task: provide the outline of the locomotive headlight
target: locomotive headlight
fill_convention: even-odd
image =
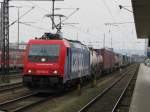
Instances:
[[[52,73],[57,74],[59,72],[56,70]]]
[[[30,70],[28,70],[28,73],[31,74],[33,72]]]
[[[44,58],[42,58],[41,61],[44,62],[47,60]]]

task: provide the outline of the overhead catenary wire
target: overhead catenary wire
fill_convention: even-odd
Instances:
[[[69,26],[73,28],[78,29],[78,31],[79,31],[87,35],[89,35],[99,38],[99,37],[91,33],[84,31],[84,30],[73,25],[68,24],[67,26]]]
[[[116,0],[113,0],[118,6],[119,4]]]
[[[31,2],[28,1],[27,3],[30,3],[35,6],[39,9],[40,9],[46,12],[51,13],[51,11],[46,10],[48,9],[43,8],[38,5],[34,5],[36,4],[34,3],[30,1]],[[57,26],[54,21],[52,17],[50,16],[51,19],[53,24],[54,24],[55,28],[58,29]],[[70,16],[71,16],[71,15],[70,14]],[[68,19],[68,18],[67,17],[67,19]],[[59,25],[59,24],[58,23],[58,25]]]
[[[76,13],[79,9],[79,8],[64,8],[66,9],[76,9],[67,16],[64,17],[66,18],[62,20],[61,23],[65,22],[67,20]],[[40,9],[46,12],[51,13],[53,12],[46,10],[48,9],[43,8],[36,4],[30,1],[31,2],[27,2],[32,4],[33,5],[34,5]],[[60,23],[54,26],[57,28],[57,26],[61,25],[60,24]],[[52,16],[49,16],[51,19],[54,24],[54,20],[50,17]],[[57,9],[61,9],[61,8],[55,8]],[[64,9],[63,7],[62,10],[63,9]]]
[[[67,16],[66,16],[64,20],[62,20],[62,23],[66,21],[67,20],[79,10],[79,8],[76,8],[76,10],[72,12]],[[58,25],[59,25],[59,24],[58,23]]]
[[[115,23],[115,19],[109,7],[105,1],[106,0],[101,0],[108,12],[112,18]]]
[[[16,20],[12,22],[9,26],[10,27],[15,24],[15,23],[19,21],[20,20],[17,20],[22,18],[33,10],[35,7],[33,7],[30,9],[22,15]]]
[[[46,9],[42,7],[41,7],[35,3],[34,4],[32,1],[26,3],[29,3],[42,10],[46,12],[51,13],[51,11]]]
[[[118,10],[120,6],[123,7],[121,6],[123,5],[117,4]],[[120,15],[122,19],[124,19],[123,15]],[[132,7],[130,6],[123,6],[124,7]],[[125,25],[126,29],[127,32],[128,30],[128,29]],[[132,13],[131,14],[133,15],[133,12],[131,10]],[[130,21],[135,21],[133,19]],[[115,1],[117,0],[113,0]],[[132,18],[133,18],[133,17],[132,16]],[[124,32],[123,31],[123,33],[124,33]]]
[[[43,8],[36,4],[30,1],[29,4],[30,2],[33,6],[34,5],[39,9],[49,13],[53,13],[52,12],[44,8]],[[56,29],[57,29],[57,25],[55,25],[55,21],[54,21],[53,17],[49,16],[52,21],[53,24]]]
[[[106,0],[101,0],[101,1],[104,5],[108,12],[114,23],[116,23],[116,20],[111,11],[108,5],[107,6]],[[123,38],[125,34],[126,33],[122,31],[120,27],[121,26],[117,26],[117,27],[121,33],[121,34]],[[98,0],[98,2],[99,2],[99,1]],[[116,3],[117,3],[117,2],[116,1]],[[124,35],[123,36],[123,34],[124,34]]]
[[[42,30],[46,31],[44,30],[50,30],[48,29],[37,26],[32,25],[28,23],[20,22],[22,24],[36,29]]]

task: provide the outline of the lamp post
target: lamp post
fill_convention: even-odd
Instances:
[[[124,9],[128,11],[129,12],[133,13],[134,12],[121,5],[119,5],[120,10],[121,9]]]
[[[20,18],[20,10],[19,9],[22,7],[15,7],[18,9],[18,32],[17,43],[17,47],[19,50],[19,46],[20,36],[20,24],[19,26],[20,21],[19,16]]]

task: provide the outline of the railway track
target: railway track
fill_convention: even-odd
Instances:
[[[116,106],[120,103],[117,103],[121,97],[121,96],[125,90],[125,87],[126,89],[128,85],[131,81],[136,73],[139,66],[140,65],[134,65],[131,67],[111,84],[110,86],[105,89],[95,97],[88,103],[77,112],[112,112],[110,111],[116,112],[115,110],[116,110],[118,106]],[[114,111],[113,110],[114,108]]]
[[[20,72],[11,72],[5,77],[8,77],[10,79],[22,78],[22,73]]]
[[[9,74],[20,73],[23,71],[19,70],[21,71],[13,70],[15,71],[9,71]]]
[[[20,83],[15,83],[11,84],[3,85],[0,86],[0,93],[3,92],[14,90],[19,88],[23,87],[23,86],[22,82],[18,82]]]
[[[5,112],[20,112],[25,111],[33,107],[34,106],[38,105],[38,104],[46,101],[51,99],[52,97],[53,96],[42,95],[38,92],[33,92],[35,93],[31,93],[23,95],[14,99],[14,97],[12,100],[8,100],[0,103],[0,111]],[[135,67],[131,67],[130,70],[127,70],[126,73],[125,73],[120,77],[118,78],[116,82],[113,82],[117,84],[120,81],[126,77],[128,73],[132,74],[135,72],[133,70],[132,73],[129,72],[131,72],[131,68],[132,69]],[[89,111],[89,107],[92,107],[90,106],[85,105],[88,106],[83,108],[78,112],[82,112]],[[12,90],[10,89],[14,87],[9,86],[11,87],[8,86],[8,90]],[[7,92],[7,87],[4,87],[6,90]],[[104,92],[103,94],[107,93],[108,92]],[[113,84],[111,88],[114,86]],[[98,111],[93,111],[96,112]],[[91,112],[93,112],[92,110]],[[104,112],[103,110],[102,112]],[[15,87],[14,88],[15,90]],[[108,90],[109,92],[109,89]],[[84,109],[85,108],[87,109]]]
[[[115,105],[113,109],[112,108],[112,112],[128,112],[129,110],[130,105],[132,97],[132,96],[136,82],[138,71],[138,69],[132,77],[131,77],[129,81],[126,85],[123,91]],[[139,67],[138,68],[139,70]]]
[[[4,84],[12,83],[19,82],[20,81],[21,83],[22,78],[22,74],[18,73],[14,73],[12,74],[8,74],[3,77],[3,75],[0,76],[0,79],[4,79],[2,80],[0,80],[0,86]]]
[[[38,104],[39,103],[41,103],[49,99],[50,97],[47,95],[48,96],[42,95],[38,92],[35,92],[24,96],[19,97],[15,99],[0,103],[0,111],[5,112],[21,112],[25,110],[26,109]]]

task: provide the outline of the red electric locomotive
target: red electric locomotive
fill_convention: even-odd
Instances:
[[[71,41],[64,39],[60,38],[58,34],[45,33],[45,35],[38,39],[34,39],[29,41],[27,47],[25,54],[24,64],[24,68],[23,83],[29,87],[38,88],[43,88],[48,87],[57,89],[56,88],[58,87],[68,85],[80,78],[85,78],[89,76],[90,74],[90,52],[88,48],[84,45],[77,41]]]

